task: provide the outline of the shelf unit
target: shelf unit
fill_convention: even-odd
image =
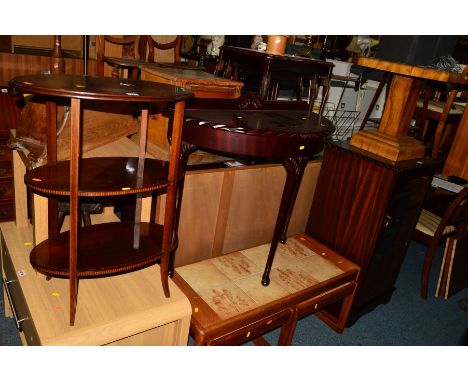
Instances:
[[[166,297],[170,296],[168,280],[168,257],[173,241],[173,220],[180,145],[185,102],[193,93],[174,86],[130,79],[68,75],[30,75],[16,78],[9,82],[15,92],[39,95],[44,98],[46,106],[47,148],[47,164],[30,171],[25,175],[25,183],[33,191],[48,196],[49,238],[38,245],[31,251],[30,262],[36,270],[49,276],[69,278],[70,291],[70,325],[74,325],[77,301],[78,281],[79,277],[101,277],[133,271],[160,261],[162,287]],[[141,120],[139,158],[80,158],[80,147],[82,122],[81,115],[84,108],[91,108],[102,102],[115,102],[117,107],[119,103],[134,103],[139,111]],[[106,223],[84,228],[79,228],[79,200],[88,197],[117,197],[124,195],[136,195],[135,219],[133,223],[124,222]],[[146,159],[146,141],[149,111],[162,111],[175,102],[170,157],[169,163],[152,159]],[[57,102],[68,103],[71,109],[70,160],[57,162],[56,136],[57,126]],[[141,206],[143,193],[166,189],[166,205],[163,225],[141,222]],[[70,230],[60,234],[57,225],[57,196],[70,197]]]

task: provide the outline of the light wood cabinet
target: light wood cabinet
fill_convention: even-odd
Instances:
[[[170,280],[171,298],[165,298],[161,285],[157,265],[134,272],[111,277],[80,280],[80,286],[75,326],[69,326],[68,303],[68,280],[56,278],[47,281],[45,276],[34,271],[29,261],[29,254],[31,250],[32,234],[31,228],[17,229],[13,222],[0,223],[1,237],[1,260],[3,271],[5,311],[9,316],[15,316],[21,330],[20,335],[23,344],[36,345],[186,345],[188,341],[188,333],[191,315],[191,307],[189,301],[176,285]],[[9,306],[10,299],[13,306]]]

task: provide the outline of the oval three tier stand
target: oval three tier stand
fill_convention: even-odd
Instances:
[[[25,183],[33,191],[49,196],[49,238],[36,246],[31,253],[30,261],[35,269],[48,276],[69,278],[70,288],[70,325],[74,325],[75,319],[79,278],[108,276],[133,271],[160,261],[162,287],[166,297],[170,297],[168,279],[168,257],[173,239],[173,221],[180,146],[185,101],[191,97],[193,93],[174,86],[143,81],[118,78],[64,75],[31,75],[14,78],[10,83],[14,91],[42,96],[46,105],[47,147],[47,164],[29,171],[25,177]],[[141,118],[139,158],[80,158],[80,135],[82,127],[82,108],[91,108],[100,102],[113,103],[133,103]],[[136,194],[135,222],[104,223],[83,228],[79,226],[79,198],[117,196]],[[149,110],[162,111],[175,102],[175,116],[173,124],[170,158],[169,162],[146,158],[146,138]],[[167,191],[164,225],[141,222],[141,198],[143,193],[162,189]],[[57,130],[57,103],[69,105],[71,119],[70,160],[57,162],[56,134]],[[62,233],[57,232],[57,199],[60,195],[70,198],[70,230]]]

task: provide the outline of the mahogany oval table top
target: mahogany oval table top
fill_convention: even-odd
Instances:
[[[168,162],[150,158],[139,161],[138,157],[100,157],[96,158],[82,158],[78,191],[78,196],[109,196],[126,195],[147,192],[162,189],[168,186]],[[70,195],[70,177],[69,173],[70,161],[61,161],[56,163],[48,164],[32,169],[25,174],[24,180],[26,185],[31,189],[38,192],[54,195]],[[140,179],[138,174],[141,170]]]
[[[191,98],[193,94],[189,91],[182,88],[164,84],[156,84],[153,82],[123,78],[86,76],[76,75],[48,75],[41,74],[37,75],[29,75],[17,77],[11,80],[10,84],[15,91],[42,95],[108,101],[141,102],[175,102],[185,100]]]
[[[324,138],[330,136],[334,130],[334,125],[329,120],[314,113],[309,113],[305,110],[187,110],[182,138],[183,141],[203,148],[221,151],[234,154],[266,158],[306,157],[317,153]]]

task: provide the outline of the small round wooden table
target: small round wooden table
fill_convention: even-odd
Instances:
[[[322,150],[324,139],[333,133],[334,127],[330,121],[306,110],[216,110],[186,110],[185,123],[182,135],[181,158],[180,164],[183,172],[190,154],[199,149],[213,150],[232,155],[277,160],[281,160],[286,168],[287,175],[267,262],[262,279],[263,286],[269,285],[269,276],[278,242],[286,242],[286,232],[304,171],[307,163],[313,156]],[[182,189],[180,186],[177,206],[179,215]],[[173,259],[171,259],[170,272],[173,272]]]

